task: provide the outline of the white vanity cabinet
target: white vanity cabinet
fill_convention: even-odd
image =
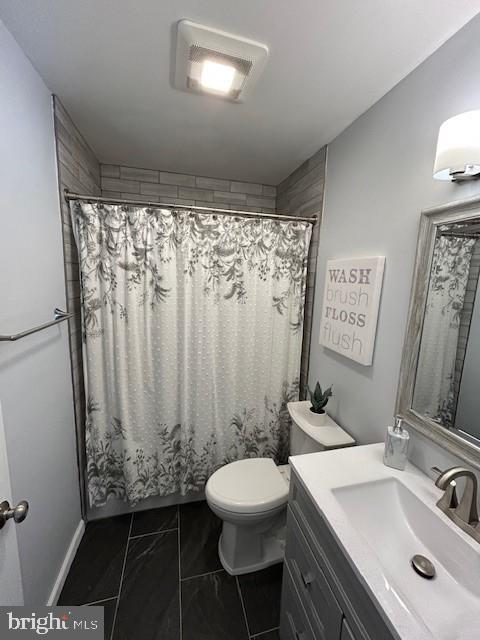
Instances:
[[[282,598],[280,635],[282,640],[391,640],[398,637],[394,631],[389,628],[357,576],[336,540],[326,521],[320,514],[292,469],[287,521],[287,536]]]

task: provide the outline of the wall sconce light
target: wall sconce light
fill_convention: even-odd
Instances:
[[[480,110],[474,110],[457,115],[445,121],[441,126],[439,131],[433,177],[438,180],[465,181],[480,177]]]

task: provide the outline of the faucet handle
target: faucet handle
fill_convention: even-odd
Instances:
[[[456,492],[456,483],[453,479],[448,485],[445,490],[444,494],[437,503],[437,506],[444,511],[447,509],[455,509],[458,505],[458,498]],[[431,468],[431,471],[437,475],[437,479],[445,472],[435,466]]]
[[[445,507],[447,509],[456,509],[459,503],[458,498],[456,492],[456,481],[451,481],[447,487],[441,499],[436,503],[439,508]]]

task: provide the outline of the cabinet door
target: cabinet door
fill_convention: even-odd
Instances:
[[[372,599],[354,571],[349,560],[339,545],[326,522],[297,477],[293,470],[291,476],[289,506],[315,558],[323,572],[334,595],[343,613],[348,619],[350,628],[357,640],[392,640],[398,636],[394,630],[388,627],[376,604]]]
[[[346,619],[344,618],[342,622],[341,640],[356,640],[350,628]]]
[[[287,524],[286,562],[308,618],[316,637],[327,640],[336,639],[340,637],[343,614],[328,583],[295,519],[296,518],[289,509]]]
[[[281,640],[319,640],[314,634],[306,616],[287,566],[284,569],[283,579],[282,598],[280,628],[280,634]],[[330,640],[338,640],[336,639],[327,639]]]

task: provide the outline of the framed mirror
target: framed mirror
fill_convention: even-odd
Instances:
[[[480,470],[480,296],[479,285],[480,263],[480,196],[422,211],[407,330],[402,360],[396,411],[411,427]]]

